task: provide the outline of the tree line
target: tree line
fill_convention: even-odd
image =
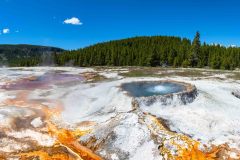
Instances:
[[[47,65],[70,66],[90,67],[91,66],[150,66],[154,67],[158,66],[165,67],[195,67],[202,68],[206,67],[216,69],[223,69],[232,70],[240,67],[240,47],[227,47],[219,45],[210,45],[206,43],[201,43],[200,38],[200,34],[198,31],[192,41],[186,38],[173,37],[167,36],[137,37],[101,43],[76,50],[68,51],[59,48],[27,45],[0,45],[0,65],[17,66],[42,66]]]
[[[66,51],[63,53],[55,55],[55,63],[60,66],[70,65],[77,66],[85,67],[94,66],[153,66],[151,67],[161,66],[168,67],[166,66],[175,67],[198,67],[200,68],[207,67],[215,69],[224,69],[231,70],[236,68],[240,68],[240,48],[236,47],[226,47],[219,45],[210,45],[205,43],[201,43],[200,38],[200,34],[201,33],[197,32],[193,41],[185,38],[163,36],[141,37],[137,37],[126,39],[101,43],[77,50],[70,51]]]

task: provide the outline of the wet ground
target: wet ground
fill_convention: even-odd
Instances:
[[[134,160],[145,159],[153,160],[164,159],[236,159],[240,159],[240,132],[239,128],[240,100],[231,93],[240,87],[240,81],[236,79],[238,72],[231,72],[208,70],[171,69],[153,68],[91,68],[51,67],[37,67],[33,68],[0,68],[0,159],[85,159],[108,159],[113,160],[130,159]],[[154,94],[166,94],[185,90],[180,85],[158,83],[164,80],[180,81],[196,85],[199,95],[192,103],[186,105],[175,102],[168,106],[155,103],[150,106],[135,104],[132,97],[127,91],[131,91],[134,96],[146,96]],[[143,81],[150,81],[155,83],[140,85]],[[126,91],[121,89],[121,84],[127,84]],[[132,84],[136,84],[132,89]]]

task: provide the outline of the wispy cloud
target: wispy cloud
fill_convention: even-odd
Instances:
[[[3,34],[7,34],[10,33],[10,29],[8,28],[4,28],[2,31]]]
[[[75,17],[72,17],[72,18],[64,20],[65,21],[62,23],[66,24],[77,25],[81,25],[84,24],[80,21],[81,20]]]

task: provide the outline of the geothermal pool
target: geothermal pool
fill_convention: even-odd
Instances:
[[[122,85],[123,90],[127,91],[131,96],[138,97],[145,97],[159,95],[165,95],[175,93],[183,92],[186,88],[185,86],[178,83],[170,82],[134,82],[130,83],[127,83]]]

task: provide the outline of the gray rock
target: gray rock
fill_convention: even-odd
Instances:
[[[233,90],[232,95],[233,95],[238,98],[240,99],[240,91],[238,90],[234,91]]]

